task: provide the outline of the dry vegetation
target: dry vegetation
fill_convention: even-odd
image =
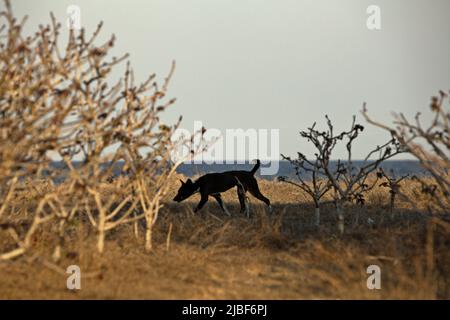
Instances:
[[[365,207],[350,205],[347,209],[347,232],[342,237],[336,229],[336,219],[333,205],[325,205],[322,211],[322,223],[318,230],[314,222],[314,205],[304,192],[293,186],[277,182],[261,181],[262,192],[275,201],[273,216],[267,216],[265,208],[252,200],[251,212],[254,216],[249,220],[239,213],[239,205],[234,191],[226,193],[224,199],[228,202],[234,215],[230,218],[223,214],[217,204],[210,202],[198,215],[191,211],[198,199],[193,198],[191,203],[169,205],[162,209],[155,228],[154,249],[149,255],[142,248],[144,239],[135,237],[132,225],[124,225],[107,234],[104,254],[100,256],[96,251],[95,229],[77,218],[67,227],[64,250],[60,261],[56,265],[50,259],[52,245],[57,238],[51,229],[38,231],[32,238],[33,252],[19,260],[0,263],[0,278],[1,298],[163,298],[219,298],[242,299],[357,298],[392,299],[403,298],[450,299],[449,282],[450,262],[448,230],[443,226],[433,223],[419,212],[427,206],[426,199],[418,200],[413,208],[409,202],[398,201],[392,217],[389,213],[389,194],[385,187],[376,187],[369,194]],[[66,289],[65,266],[78,264],[83,271],[82,289],[75,292]],[[377,263],[382,269],[382,290],[368,290],[366,286],[366,267]],[[16,193],[17,208],[22,208],[24,196],[33,206],[31,191]],[[0,234],[1,248],[14,245],[4,229]],[[18,209],[11,219],[18,224],[26,224],[28,220]],[[401,183],[405,194],[414,194],[415,186],[410,181]],[[167,196],[177,193],[174,187]],[[37,191],[44,186],[35,185]],[[142,224],[140,233],[146,229]]]
[[[100,46],[94,44],[101,27],[90,37],[72,32],[64,50],[56,46],[60,28],[56,21],[27,38],[20,33],[24,22],[13,19],[9,3],[5,2],[7,10],[1,14],[0,62],[0,298],[173,298],[285,299],[314,298],[405,298],[450,299],[450,252],[448,152],[448,113],[443,107],[444,94],[431,105],[436,116],[430,128],[409,128],[414,138],[408,139],[401,127],[410,125],[404,117],[396,129],[389,129],[396,141],[418,158],[431,175],[427,178],[387,179],[386,175],[374,175],[372,169],[360,175],[351,168],[346,172],[328,172],[320,179],[335,179],[321,197],[320,225],[311,194],[295,185],[274,181],[260,181],[261,190],[274,203],[274,213],[268,216],[264,207],[253,201],[250,220],[240,214],[235,189],[223,195],[234,215],[226,217],[215,203],[210,203],[196,215],[192,210],[196,195],[182,205],[171,202],[178,186],[177,163],[171,161],[171,153],[181,145],[187,146],[192,154],[203,151],[192,146],[193,136],[172,142],[173,134],[180,122],[166,126],[161,120],[162,114],[175,100],[164,100],[173,68],[160,86],[153,75],[142,84],[134,85],[132,68],[127,64],[123,78],[112,86],[108,78],[109,72],[127,58],[107,58],[114,39]],[[82,269],[82,289],[71,291],[66,288],[66,267],[75,264]],[[382,272],[382,290],[368,290],[366,268],[372,264],[380,265]],[[65,180],[61,183],[53,183],[62,170],[47,170],[54,157],[63,160]],[[419,135],[434,147],[430,152],[411,142]],[[113,176],[113,168],[120,163],[123,169],[121,176]],[[346,225],[342,228],[336,229],[337,222]],[[395,203],[391,199],[393,189],[396,196]],[[351,140],[354,128],[348,133]]]

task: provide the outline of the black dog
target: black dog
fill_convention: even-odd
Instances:
[[[183,201],[199,191],[201,195],[201,199],[194,211],[195,213],[202,208],[208,200],[209,195],[214,197],[223,211],[227,214],[230,215],[223,202],[220,194],[236,186],[237,188],[238,196],[241,208],[241,212],[245,212],[249,217],[248,199],[245,194],[248,191],[255,197],[265,203],[268,207],[270,213],[272,210],[271,203],[266,197],[261,194],[256,180],[254,176],[255,172],[260,168],[260,160],[257,160],[257,163],[251,171],[228,171],[220,173],[211,173],[202,176],[194,182],[190,179],[185,182],[180,180],[182,184],[173,200],[179,202]]]

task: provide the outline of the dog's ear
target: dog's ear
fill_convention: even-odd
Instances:
[[[182,185],[186,184],[185,183],[185,182],[182,181],[184,180],[179,179]]]
[[[186,183],[186,184],[190,185],[193,184],[192,180],[189,178]]]

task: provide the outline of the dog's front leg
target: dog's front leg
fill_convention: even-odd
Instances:
[[[224,212],[229,216],[231,216],[231,214],[228,210],[223,202],[223,201],[220,194],[216,194],[212,195],[216,200],[223,211]]]
[[[245,210],[245,199],[243,194],[241,193],[239,189],[238,188],[238,192],[237,193],[240,205],[240,213],[243,213]]]
[[[198,212],[206,203],[208,200],[208,195],[206,194],[202,194],[201,197],[201,199],[197,206],[194,210],[194,213]]]

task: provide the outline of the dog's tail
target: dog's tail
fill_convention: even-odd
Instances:
[[[256,161],[256,164],[251,171],[250,171],[253,176],[259,168],[260,166],[260,161],[258,158]]]

